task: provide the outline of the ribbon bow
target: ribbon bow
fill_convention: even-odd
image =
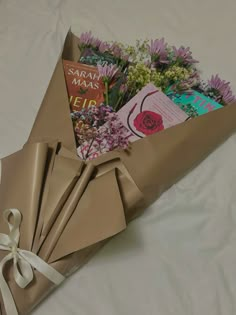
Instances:
[[[0,263],[0,289],[2,296],[3,301],[7,315],[18,315],[18,313],[13,297],[6,281],[3,275],[3,270],[5,265],[8,261],[13,260],[14,278],[19,287],[24,288],[32,281],[34,276],[32,267],[38,270],[42,274],[55,284],[58,285],[66,278],[62,275],[35,254],[29,251],[18,248],[20,233],[19,229],[21,222],[21,212],[17,209],[8,209],[3,212],[3,216],[8,225],[10,230],[9,235],[0,233],[0,250],[9,251],[10,253],[4,257]],[[12,224],[9,221],[9,216],[12,214],[13,217]]]

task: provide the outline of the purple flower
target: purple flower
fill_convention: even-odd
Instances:
[[[88,46],[91,45],[92,41],[93,43],[94,37],[93,38],[92,33],[90,30],[89,32],[85,32],[81,34],[80,39],[79,37],[80,44]]]
[[[107,65],[102,65],[98,64],[97,66],[99,74],[103,79],[104,81],[108,81],[110,82],[114,77],[118,71],[120,69],[115,65],[111,65],[113,64]]]
[[[100,45],[102,41],[98,38],[92,38],[91,43],[92,46],[96,48],[98,48]]]
[[[163,38],[159,40],[158,39],[154,40],[151,40],[151,45],[148,45],[149,49],[149,52],[153,60],[162,64],[167,64],[169,63],[168,58],[167,44],[165,42],[164,38]]]
[[[109,50],[112,54],[113,55],[118,58],[120,58],[122,54],[122,50],[118,44],[117,43],[113,43],[110,47]]]
[[[80,44],[86,46],[93,46],[95,48],[99,48],[101,46],[102,42],[99,38],[96,38],[92,36],[92,32],[90,31],[88,32],[86,32],[82,33],[79,39],[80,40]]]
[[[229,85],[229,82],[227,82],[224,80],[220,79],[218,74],[217,74],[214,76],[213,74],[210,80],[208,80],[208,86],[211,88],[216,89],[214,90],[224,91],[225,87]]]
[[[109,84],[112,80],[118,71],[119,69],[116,65],[108,64],[103,65],[99,64],[97,66],[99,74],[102,78],[103,82],[105,86],[105,93],[104,91],[105,97],[105,102],[107,106],[109,103]]]
[[[217,75],[213,76],[213,74],[210,80],[208,80],[208,89],[214,93],[212,94],[216,94],[215,96],[216,101],[220,101],[222,100],[225,104],[229,104],[236,101],[236,97],[234,96],[230,86],[230,82],[226,82],[225,80],[220,79],[220,78],[217,73]]]
[[[190,47],[184,48],[186,47],[181,46],[181,47],[177,49],[174,45],[173,47],[174,57],[173,55],[174,60],[183,65],[191,65],[198,62],[197,60],[193,59],[192,54],[191,50],[190,52]]]
[[[101,42],[98,48],[101,53],[103,53],[109,50],[110,45],[106,42]]]
[[[120,120],[119,116],[115,113],[111,107],[103,105],[98,106],[100,107],[93,107],[83,110],[83,113],[79,112],[73,115],[73,119],[75,124],[75,130],[79,144],[78,153],[81,158],[85,160],[92,160],[100,155],[113,150],[118,149],[127,149],[129,146],[129,139],[132,134],[125,127]]]

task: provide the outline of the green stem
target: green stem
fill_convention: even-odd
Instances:
[[[106,105],[110,104],[109,103],[108,94],[108,81],[105,81],[105,97]]]
[[[118,108],[119,110],[119,105],[123,95],[119,95],[121,96],[119,97],[117,102],[115,106],[114,105],[114,109],[116,112]]]

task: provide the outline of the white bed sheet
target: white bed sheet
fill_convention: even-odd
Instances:
[[[83,268],[69,279],[35,311],[34,315],[65,314],[96,315],[225,315],[236,315],[236,136],[232,136],[229,140],[208,157],[203,163],[167,192],[140,218],[134,221],[127,229],[108,244]],[[53,70],[66,33],[71,24],[76,33],[90,29],[103,39],[115,39],[133,43],[136,38],[165,36],[169,43],[180,45],[190,45],[196,58],[201,61],[201,68],[205,77],[217,72],[231,82],[236,93],[235,41],[236,27],[236,0],[144,0],[99,0],[67,0],[0,0],[0,158],[13,152],[22,147],[28,136]]]

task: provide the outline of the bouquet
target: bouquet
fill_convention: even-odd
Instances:
[[[2,215],[5,220],[0,220],[0,284],[2,313],[8,315],[27,314],[67,277],[87,262],[110,238],[124,230],[129,222],[141,213],[167,189],[199,163],[215,148],[236,130],[236,105],[230,103],[235,101],[229,83],[222,80],[217,76],[212,77],[206,85],[201,82],[194,60],[189,49],[169,47],[164,40],[138,42],[137,49],[116,43],[104,43],[87,32],[78,38],[69,32],[51,80],[27,142],[21,150],[1,160],[0,206]],[[69,83],[69,77],[72,77],[73,87]]]
[[[135,47],[116,42],[105,42],[93,36],[91,32],[81,33],[79,41],[80,56],[78,62],[64,61],[64,66],[72,113],[71,113],[76,137],[79,157],[84,160],[91,160],[107,152],[119,149],[128,150],[130,142],[150,135],[184,121],[223,107],[236,101],[229,82],[220,79],[219,75],[213,75],[206,83],[201,79],[200,72],[197,67],[198,61],[193,58],[190,48],[170,46],[166,43],[165,38],[148,41],[137,40]],[[96,87],[95,96],[93,91]]]

